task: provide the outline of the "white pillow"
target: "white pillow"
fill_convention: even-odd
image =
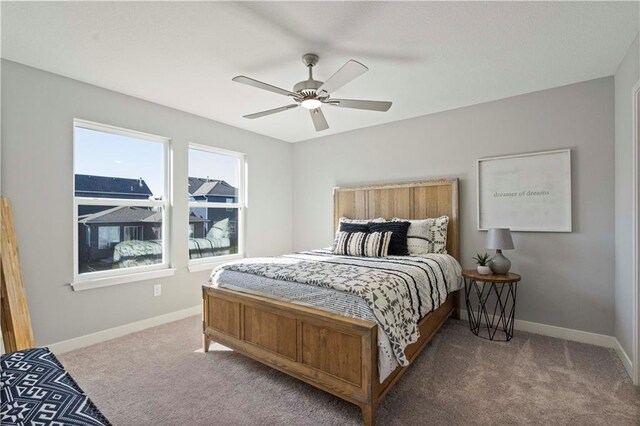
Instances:
[[[441,253],[446,254],[447,235],[447,231],[449,219],[447,215],[436,218],[431,218],[419,220],[414,220],[397,218],[393,218],[393,221],[408,221],[410,224],[407,235],[408,249],[410,254],[419,255],[433,253]]]
[[[339,223],[348,223],[365,224],[370,222],[374,222],[378,223],[382,222],[386,222],[387,221],[383,217],[379,217],[374,219],[351,219],[346,217],[342,217],[339,219]]]
[[[229,217],[220,221],[214,223],[210,230],[209,230],[207,234],[207,238],[229,238]]]

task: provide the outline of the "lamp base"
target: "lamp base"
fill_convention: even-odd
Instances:
[[[508,273],[511,266],[511,261],[502,254],[501,250],[497,250],[495,255],[490,262],[489,266],[494,274],[500,275],[504,275]]]

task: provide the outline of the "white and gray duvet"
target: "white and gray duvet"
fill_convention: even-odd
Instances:
[[[453,257],[445,254],[433,254],[417,256],[392,256],[385,258],[366,258],[335,255],[329,250],[316,250],[272,258],[259,258],[247,259],[222,265],[212,272],[211,281],[212,285],[237,291],[257,294],[330,311],[378,323],[379,373],[381,382],[399,365],[408,365],[404,349],[419,338],[418,323],[420,319],[443,304],[449,292],[459,289],[461,281],[461,267]]]

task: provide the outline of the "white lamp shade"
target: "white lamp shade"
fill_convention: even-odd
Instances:
[[[514,249],[514,244],[510,232],[510,228],[490,228],[488,231],[485,247],[489,249],[509,250]]]

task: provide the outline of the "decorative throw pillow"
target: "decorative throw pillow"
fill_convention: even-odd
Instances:
[[[410,224],[407,236],[409,253],[419,255],[433,253],[447,253],[446,249],[447,241],[447,232],[449,219],[447,215],[436,218],[430,218],[422,220],[408,220]],[[406,219],[394,218],[393,221],[407,221]]]
[[[339,224],[331,250],[334,251],[335,249],[335,243],[339,232],[343,231],[348,232],[369,232],[368,223],[373,222],[385,222],[386,220],[381,217],[373,219],[352,219],[342,216],[339,220]],[[364,227],[357,228],[356,225],[364,225]],[[346,224],[347,228],[343,228]]]
[[[336,234],[336,238],[332,246],[331,250],[334,251],[337,243],[337,237],[340,232],[360,232],[369,233],[369,228],[368,223],[358,223],[344,222],[340,222],[338,230]]]
[[[388,254],[389,245],[391,238],[391,232],[374,232],[370,233],[364,232],[339,232],[336,241],[336,245],[334,253],[338,255],[370,257],[386,257]]]
[[[340,217],[339,223],[342,224],[342,223],[361,224],[367,224],[371,222],[379,223],[387,221],[383,217],[379,217],[374,219],[352,219],[345,217]]]
[[[409,222],[395,221],[387,222],[380,223],[370,222],[369,225],[370,232],[384,232],[388,231],[392,232],[389,248],[389,255],[409,255],[407,239],[407,234],[410,224]]]
[[[358,223],[344,222],[340,222],[338,232],[369,232],[369,227],[368,223]]]

